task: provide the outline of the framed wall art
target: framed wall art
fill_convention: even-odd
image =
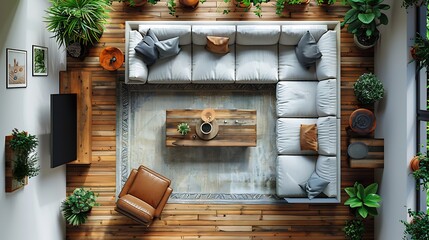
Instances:
[[[46,47],[39,46],[33,45],[32,48],[32,75],[35,76],[47,76],[48,74],[48,48]]]
[[[27,51],[8,48],[6,50],[6,88],[23,88],[27,87]]]

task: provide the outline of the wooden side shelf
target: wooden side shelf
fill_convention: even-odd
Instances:
[[[361,142],[367,145],[368,147],[368,156],[362,159],[354,159],[348,156],[349,162],[351,168],[383,168],[384,166],[384,139],[366,138],[349,138],[349,145],[356,142]]]
[[[22,183],[16,180],[13,176],[13,171],[12,173],[14,156],[15,155],[13,151],[9,146],[9,142],[12,140],[13,136],[11,135],[5,137],[5,191],[8,192],[12,192],[17,190],[23,187],[28,184],[28,177],[25,178],[24,183]]]
[[[91,143],[92,125],[92,88],[91,73],[83,71],[69,71],[65,72],[60,72],[60,93],[73,93],[77,94],[77,139],[77,160],[69,163],[70,164],[76,164],[83,165],[91,163],[92,147]]]

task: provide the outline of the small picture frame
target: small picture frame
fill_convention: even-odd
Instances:
[[[27,51],[9,48],[7,48],[6,51],[6,88],[27,88]]]
[[[34,45],[32,47],[32,75],[35,76],[48,76],[48,48],[46,47]]]

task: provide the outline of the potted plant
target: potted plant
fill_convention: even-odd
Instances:
[[[335,0],[315,0],[318,6],[319,5],[331,5],[335,3],[337,1]]]
[[[361,183],[355,182],[354,186],[345,188],[345,192],[349,195],[349,199],[343,204],[349,206],[353,209],[356,209],[356,216],[364,219],[370,216],[374,216],[378,215],[377,209],[380,205],[381,197],[377,194],[378,186],[377,182],[369,185],[370,186],[364,187]]]
[[[61,205],[61,210],[64,217],[68,224],[75,226],[85,223],[85,222],[92,207],[100,205],[96,201],[96,197],[94,192],[90,191],[83,188],[76,188],[71,195],[64,200]]]
[[[381,11],[390,9],[390,6],[387,4],[382,4],[383,0],[347,0],[347,4],[351,6],[351,9],[347,11],[345,15],[344,20],[341,24],[343,28],[347,23],[347,32],[354,34],[354,40],[356,45],[362,49],[366,49],[374,46],[379,38],[380,34],[377,27],[380,25],[388,25],[388,16]]]
[[[191,129],[189,125],[187,124],[189,123],[181,123],[177,126],[177,130],[181,135],[185,135],[190,132]]]
[[[354,93],[357,98],[357,100],[361,103],[365,105],[369,105],[383,98],[384,94],[384,89],[383,84],[374,74],[370,73],[363,73],[354,84],[353,86],[354,90]]]
[[[429,189],[429,159],[427,155],[426,154],[418,153],[411,163],[413,168],[413,177],[415,178],[416,182],[416,189],[419,190],[421,185],[425,190]],[[415,161],[419,162],[418,163],[416,167],[416,162],[414,162],[414,160]]]
[[[306,5],[311,1],[309,0],[277,0],[276,3],[276,14],[280,16],[282,16],[283,13],[286,6],[287,5],[293,5],[297,6],[302,5]]]
[[[255,10],[253,12],[256,16],[261,17],[262,17],[262,4],[265,3],[269,2],[271,0],[234,0],[234,5],[241,8],[245,8],[246,10],[246,11],[252,7],[252,4],[255,8]],[[229,10],[225,10],[224,9],[223,14],[227,14],[231,11]],[[231,2],[231,0],[224,0],[225,3],[227,3]]]
[[[403,239],[408,239],[407,236],[408,235],[410,236],[412,240],[425,240],[429,239],[429,216],[427,213],[419,211],[411,211],[411,209],[408,209],[408,213],[409,215],[412,219],[410,223],[407,222],[402,220],[401,221],[405,226],[404,235]]]
[[[429,70],[429,41],[428,39],[423,37],[418,33],[417,32],[414,45],[411,47],[410,52],[412,59],[417,62],[417,65],[419,70],[425,67]]]
[[[65,46],[70,56],[78,58],[79,57],[84,57],[87,47],[98,42],[104,30],[104,27],[107,22],[108,17],[108,10],[110,6],[110,0],[50,0],[51,6],[46,11],[47,15],[46,17],[47,29],[53,33],[59,46]]]
[[[14,155],[12,171],[13,176],[16,180],[22,184],[24,184],[26,177],[32,178],[38,175],[40,168],[37,163],[38,161],[37,157],[37,153],[34,153],[36,148],[38,145],[38,140],[35,135],[31,135],[24,131],[20,131],[15,128],[12,132],[12,137],[9,142],[9,148],[13,151]]]
[[[429,0],[403,0],[402,7],[408,8],[414,6],[421,6],[423,5],[427,6],[429,2]]]
[[[351,240],[361,240],[363,239],[363,235],[365,231],[365,229],[364,224],[362,219],[354,218],[355,219],[348,220],[347,219],[346,224],[344,228],[343,227],[344,234],[345,232],[346,239]]]

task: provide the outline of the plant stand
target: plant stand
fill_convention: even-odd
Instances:
[[[24,182],[20,182],[16,180],[13,176],[13,167],[14,163],[15,155],[14,151],[9,147],[9,143],[12,139],[13,137],[14,136],[10,135],[5,137],[5,192],[13,192],[23,187],[28,184],[28,177],[24,178]]]

